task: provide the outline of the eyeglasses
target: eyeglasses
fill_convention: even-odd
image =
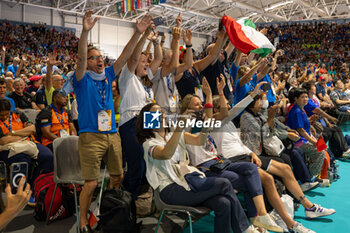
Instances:
[[[101,58],[102,59],[103,58],[102,55],[98,55],[100,56],[92,56],[87,59],[90,60],[97,60]]]

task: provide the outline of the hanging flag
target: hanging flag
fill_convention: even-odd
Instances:
[[[152,0],[145,0],[145,6],[148,7],[152,5]]]
[[[158,5],[159,4],[159,0],[153,0],[152,3],[154,5]]]
[[[160,3],[166,3],[166,0],[160,0]]]
[[[117,2],[116,5],[116,10],[118,14],[120,14],[124,13],[123,8],[123,2]]]
[[[224,26],[231,42],[237,49],[246,54],[250,52],[255,53],[263,57],[267,56],[271,52],[275,51],[275,48],[266,36],[261,33],[255,29],[255,24],[248,19],[242,20],[237,21],[230,17],[226,15],[222,19],[222,23]]]
[[[133,6],[132,1],[134,0],[127,0],[128,2],[128,11],[132,11],[133,10]]]

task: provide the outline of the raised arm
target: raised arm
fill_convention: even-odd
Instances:
[[[220,99],[220,111],[216,113],[215,113],[213,117],[218,120],[219,120],[223,119],[228,116],[228,110],[227,101],[224,94],[223,90],[226,84],[225,82],[225,78],[223,74],[220,74],[220,79],[221,79],[220,81],[218,77],[216,81],[217,83],[218,92]]]
[[[176,76],[175,80],[176,82],[180,80],[178,79],[181,78],[183,72],[189,69],[193,66],[193,60],[192,41],[192,33],[190,29],[187,29],[185,33],[183,35],[183,39],[186,45],[186,52],[184,57],[185,63],[178,65],[176,69]],[[176,59],[176,57],[173,58]]]
[[[225,32],[226,31],[220,30],[222,31],[218,31],[216,35],[217,39],[215,44],[213,48],[210,50],[208,55],[204,58],[194,63],[193,66],[197,71],[199,73],[200,73],[216,60],[216,59],[220,53],[221,50],[227,38]]]
[[[203,92],[206,96],[206,104],[211,104],[212,106],[212,94],[210,86],[208,82],[204,76],[202,80],[202,85],[201,87],[203,91]],[[204,110],[206,115],[208,118],[212,118],[213,113],[212,108],[205,108]]]
[[[157,70],[161,64],[163,57],[161,47],[157,38],[158,34],[159,33],[155,33],[157,34],[152,37],[150,42],[153,43],[154,49],[154,58],[152,62],[150,63],[149,67],[151,70],[153,75],[154,74],[155,74]]]
[[[146,30],[150,25],[152,22],[152,17],[149,15],[145,15],[141,20],[136,22],[136,30],[132,37],[124,48],[121,54],[118,58],[114,63],[113,65],[114,71],[116,75],[120,73],[122,69],[130,57],[132,55],[136,45],[138,42],[139,38]]]
[[[25,62],[26,62],[26,56],[24,55],[22,55],[22,59],[21,60],[18,68],[15,74],[14,73],[15,78],[18,77],[23,67]]]
[[[45,89],[49,92],[52,86],[52,74],[53,66],[59,64],[60,62],[56,60],[57,56],[57,55],[56,51],[55,53],[50,53],[48,54],[47,65],[47,70],[45,82]]]
[[[177,67],[179,63],[179,43],[182,29],[178,27],[176,27],[172,29],[172,34],[173,36],[171,44],[172,56],[169,66],[163,66],[162,69],[161,73],[161,77],[164,77],[173,72]]]
[[[140,55],[141,55],[142,51],[143,48],[147,38],[151,32],[152,28],[152,25],[148,25],[148,27],[138,42],[136,46],[128,60],[127,63],[128,68],[131,73],[134,73],[138,63]]]
[[[2,46],[1,55],[1,62],[3,65],[4,67],[5,65],[5,60],[6,50],[5,46]]]
[[[75,74],[77,81],[81,81],[84,76],[87,69],[87,45],[88,35],[89,31],[93,28],[98,19],[98,17],[92,18],[92,14],[93,12],[94,11],[90,10],[84,14],[83,21],[83,29],[81,33],[81,35],[78,42],[78,55],[77,68],[75,72]]]
[[[162,146],[156,146],[153,151],[152,156],[155,159],[162,160],[166,160],[171,159],[177,148],[183,129],[177,127],[174,132],[170,139],[164,147]]]
[[[260,59],[254,67],[250,69],[251,70],[240,79],[239,84],[241,86],[243,86],[249,82],[250,82],[250,81],[252,77],[263,64],[264,66],[267,62],[267,60],[265,59]]]
[[[243,53],[237,49],[236,50],[236,54],[234,62],[234,64],[237,68],[239,66],[242,58]]]

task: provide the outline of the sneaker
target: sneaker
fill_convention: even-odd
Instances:
[[[298,222],[296,222],[292,229],[289,230],[290,233],[316,233],[316,232],[306,228],[300,223]]]
[[[345,160],[348,159],[350,159],[350,149],[348,150],[343,153],[341,158]]]
[[[36,204],[35,200],[33,196],[31,196],[27,204],[27,205],[31,207],[35,207],[36,205]]]
[[[319,217],[331,215],[337,212],[333,209],[327,209],[320,206],[321,205],[314,204],[314,207],[310,209],[305,208],[305,215],[307,219],[313,219]]]
[[[319,184],[320,187],[329,187],[330,185],[330,180],[328,179],[320,179]]]
[[[315,181],[317,182],[306,182],[300,185],[301,188],[303,192],[304,192],[308,191],[318,186],[319,184],[319,182]]]
[[[289,232],[288,228],[286,224],[280,216],[276,211],[277,210],[274,210],[271,212],[270,213],[271,218],[275,221],[275,223],[283,229],[283,232]]]
[[[277,225],[274,221],[270,216],[271,215],[267,214],[263,216],[258,216],[254,219],[253,224],[254,226],[267,229],[267,230],[275,232],[283,232],[283,229]]]
[[[241,233],[260,233],[254,226],[250,225],[246,230]]]

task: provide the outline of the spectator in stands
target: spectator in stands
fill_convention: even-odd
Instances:
[[[77,100],[79,116],[78,120],[79,124],[79,150],[81,165],[82,177],[85,181],[83,188],[80,194],[80,220],[79,224],[80,228],[83,233],[92,231],[88,223],[88,211],[94,191],[97,186],[97,182],[100,175],[100,168],[101,160],[104,159],[110,174],[110,179],[109,188],[119,188],[123,177],[121,145],[119,136],[117,133],[112,95],[112,83],[125,65],[135,47],[140,36],[149,26],[151,22],[151,16],[146,16],[140,21],[136,22],[136,31],[128,43],[119,57],[112,66],[105,68],[101,53],[97,48],[91,46],[88,50],[87,41],[89,32],[95,24],[98,18],[92,19],[92,10],[86,12],[83,18],[83,28],[78,45],[78,54],[79,58],[76,70],[72,77],[75,91],[77,96]],[[132,92],[133,98],[138,92]]]
[[[9,77],[5,77],[6,83],[6,96],[7,96],[13,93],[14,91],[14,86],[13,88],[14,81],[13,79]]]
[[[16,75],[17,71],[19,67],[20,59],[19,57],[15,57],[14,59],[13,57],[13,63],[7,67],[7,71],[13,72],[11,73],[14,75]]]
[[[23,113],[17,111],[13,112],[10,111],[11,107],[10,102],[6,99],[0,99],[0,145],[5,145],[9,143],[16,142],[26,137],[27,139],[35,142],[36,146],[39,151],[37,158],[33,157],[33,158],[24,153],[20,153],[15,155],[11,157],[8,157],[9,152],[8,150],[4,150],[0,152],[0,160],[4,161],[8,165],[9,165],[15,162],[27,162],[29,166],[32,162],[37,162],[37,164],[34,168],[33,176],[28,177],[30,182],[34,181],[40,174],[53,171],[53,156],[51,151],[46,147],[35,141],[34,135],[36,131],[34,126]],[[31,174],[32,167],[30,165],[28,174]]]
[[[217,39],[214,46],[210,50],[209,54],[204,58],[194,62],[191,68],[182,73],[178,73],[175,77],[176,86],[180,95],[182,100],[187,94],[195,94],[200,97],[203,102],[204,98],[201,88],[201,81],[200,73],[204,70],[211,64],[212,64],[219,55],[221,50],[224,45],[224,41],[226,41],[226,34],[223,29],[216,34]],[[184,63],[184,57],[187,53],[187,48],[184,52],[184,56],[180,58],[180,63]]]
[[[31,109],[40,110],[34,102],[33,99],[33,97],[29,94],[25,92],[24,93],[25,84],[22,79],[18,78],[17,77],[14,81],[13,86],[14,84],[14,92],[8,95],[8,97],[12,98],[15,101],[16,107],[18,110],[25,109]]]
[[[218,172],[211,171],[211,166],[217,162],[218,158],[218,153],[215,147],[215,141],[209,136],[206,137],[201,145],[195,144],[187,144],[186,149],[188,152],[191,164],[206,174],[207,177],[221,177],[226,178],[230,181],[233,188],[244,192],[247,211],[247,215],[254,226],[261,227],[271,231],[280,232],[282,231],[271,218],[267,213],[263,199],[263,192],[260,179],[259,174],[255,165],[250,163],[231,163],[225,170]],[[199,112],[203,111],[203,107],[198,96],[188,95],[183,100],[181,106],[181,114],[186,115],[187,112]],[[213,116],[212,111],[212,98],[211,89],[207,81],[205,77],[202,80],[203,85],[202,86],[203,91],[206,96],[206,102],[204,110],[208,118],[214,118],[219,117],[216,115],[227,116],[227,109]],[[225,79],[222,73],[220,79],[217,77],[217,87],[221,103],[226,101],[223,91],[225,84]],[[203,136],[202,134],[209,129],[204,128],[200,129],[196,128],[192,128],[191,133],[194,136]],[[197,131],[201,129],[201,134]]]
[[[297,130],[300,135],[300,140],[294,144],[304,151],[309,168],[313,176],[318,176],[321,170],[325,156],[324,151],[319,152],[316,147],[317,143],[317,139],[311,134],[310,129],[310,122],[304,109],[304,108],[308,103],[308,93],[305,89],[301,88],[297,88],[293,93],[294,102],[290,103],[293,105],[288,114],[286,124],[292,129]]]
[[[224,157],[231,160],[233,163],[248,162],[254,163],[256,166],[261,168],[265,162],[265,158],[260,158],[244,144],[241,140],[237,129],[233,123],[232,120],[252,102],[255,96],[261,92],[260,87],[267,82],[262,82],[257,85],[253,92],[252,92],[240,102],[231,109],[227,100],[222,100],[221,102],[218,96],[213,97],[214,116],[216,120],[222,120],[222,127],[210,133],[217,147],[217,152]],[[258,169],[260,177],[266,196],[271,204],[276,210],[286,224],[288,228],[295,232],[304,233],[313,233],[311,231],[292,219],[288,214],[278,194],[273,177],[263,169]],[[224,117],[220,112],[226,111],[225,108],[229,108],[228,116]]]
[[[33,76],[29,79],[31,83],[25,91],[26,92],[32,96],[33,98],[36,94],[36,93],[41,86],[42,84],[42,76],[38,75],[35,75]],[[21,78],[24,82],[25,84],[25,81]]]
[[[266,153],[263,149],[263,141],[273,136],[272,131],[275,126],[274,119],[279,106],[275,105],[268,109],[268,117],[267,119],[261,114],[262,106],[261,96],[257,95],[254,99],[247,107],[241,118],[241,140],[254,154],[258,155],[262,169],[274,175],[281,177],[283,182],[287,188],[293,195],[305,208],[305,214],[307,218],[314,218],[334,214],[336,210],[323,208],[319,205],[311,203],[305,196],[294,176],[291,167],[287,164],[279,162],[281,157],[272,156]],[[317,176],[320,170],[315,171],[311,166],[310,170],[313,176]],[[297,119],[294,115],[292,119]],[[310,156],[305,152],[304,150],[306,156]],[[323,163],[323,156],[322,161],[321,168]],[[290,112],[288,116],[290,118]],[[290,127],[294,129],[296,128]]]
[[[26,177],[22,177],[20,181],[19,182],[18,189],[16,194],[12,194],[11,188],[9,184],[8,183],[5,189],[6,197],[6,206],[2,213],[0,215],[0,230],[3,231],[8,224],[25,208],[31,196],[32,192],[30,189],[30,185],[28,183],[24,186]]]
[[[131,192],[133,199],[137,200],[138,191],[145,173],[145,164],[143,156],[143,149],[136,139],[136,122],[138,113],[146,104],[154,101],[154,97],[150,82],[147,75],[156,71],[159,65],[159,59],[163,56],[157,52],[159,48],[158,42],[153,42],[156,47],[156,56],[160,55],[149,64],[147,57],[142,51],[147,38],[151,32],[152,28],[151,20],[147,17],[142,25],[144,28],[147,24],[147,29],[143,29],[145,32],[138,42],[127,62],[122,68],[122,69],[118,82],[121,98],[119,128],[120,134],[122,141],[123,156],[126,161],[128,169],[124,179],[123,184],[128,191]]]
[[[222,49],[219,55],[216,60],[215,60],[201,72],[201,76],[206,78],[208,81],[212,90],[213,94],[213,95],[217,95],[218,91],[216,85],[216,78],[221,76],[219,74],[223,74],[225,78],[225,82],[227,85],[225,86],[224,93],[227,100],[229,101],[230,105],[234,105],[234,99],[232,91],[232,85],[229,78],[226,73],[225,70],[227,65],[227,61],[233,51],[234,47],[230,41],[229,42],[225,49]],[[206,55],[207,53],[208,55],[215,45],[216,44],[210,44],[206,49]]]
[[[37,134],[41,136],[41,143],[49,148],[53,151],[52,143],[56,138],[69,136],[70,135],[77,135],[76,129],[75,129],[70,111],[64,109],[67,105],[67,97],[65,93],[59,89],[56,89],[53,93],[52,97],[52,101],[51,105],[43,109],[38,115],[36,120],[41,130],[41,132]]]
[[[214,233],[221,233],[241,232],[246,233],[255,233],[259,232],[249,225],[248,221],[238,200],[230,183],[227,179],[216,177],[207,177],[203,183],[203,178],[192,176],[192,183],[188,180],[179,178],[174,171],[172,166],[182,161],[182,156],[187,144],[194,144],[199,145],[206,140],[207,134],[205,133],[195,136],[191,134],[182,132],[184,129],[177,127],[174,132],[168,132],[161,123],[161,129],[143,129],[143,113],[148,111],[157,112],[163,111],[160,106],[151,102],[145,106],[141,111],[137,120],[137,136],[138,140],[143,146],[147,169],[146,176],[148,181],[154,190],[158,189],[162,200],[166,203],[172,205],[178,205],[195,206],[202,205],[215,211],[215,216]],[[199,184],[198,179],[202,179],[201,184]],[[161,113],[161,118],[166,117]],[[197,187],[196,192],[193,187]],[[201,174],[197,169],[198,174]]]
[[[6,96],[6,80],[4,78],[0,78],[0,99],[8,99],[10,101],[11,105],[11,111],[16,111],[16,109],[15,102],[10,98]]]
[[[327,93],[327,87],[326,83],[327,81],[325,77],[323,76],[322,75],[319,79],[317,84],[316,85],[316,94],[320,101],[324,102],[324,104],[323,104],[325,107],[332,108],[334,107],[334,105],[331,100],[328,94]]]
[[[118,127],[119,120],[120,116],[119,109],[121,100],[120,95],[120,94],[117,81],[113,81],[112,86],[113,100],[115,115],[117,127]],[[73,109],[73,105],[72,103],[72,107]]]
[[[334,89],[330,94],[330,98],[333,102],[336,107],[337,107],[339,111],[344,112],[350,113],[350,100],[344,92],[344,84],[342,80],[339,79],[335,81],[334,85]]]
[[[179,64],[178,60],[179,54],[179,42],[181,35],[181,25],[182,19],[180,13],[177,18],[177,27],[173,28],[172,35],[173,35],[172,42],[172,49],[171,51],[167,49],[163,48],[163,61],[160,68],[156,63],[153,67],[157,67],[157,71],[153,77],[149,77],[152,83],[152,89],[154,93],[155,97],[155,101],[164,109],[166,113],[171,114],[178,112],[179,94],[175,84],[176,80],[176,75],[185,71],[192,66],[193,61],[193,57],[192,50],[185,55],[185,63]],[[192,33],[190,30],[186,30],[183,34],[183,39],[185,43],[188,47],[192,47]],[[153,62],[150,64],[154,64]]]

